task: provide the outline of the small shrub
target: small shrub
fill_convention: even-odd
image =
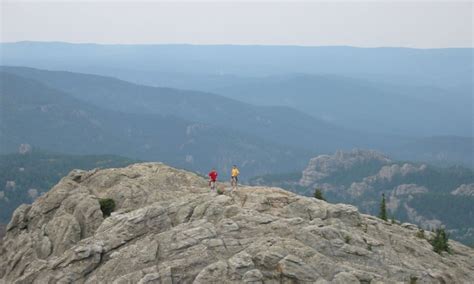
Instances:
[[[217,192],[218,195],[221,195],[225,193],[225,191],[223,189],[219,188],[218,188],[216,192]]]
[[[372,251],[372,244],[368,244],[367,246],[367,250]]]
[[[425,233],[423,229],[421,228],[416,232],[415,236],[418,238],[425,239]]]
[[[314,194],[314,198],[321,200],[326,201],[326,200],[323,196],[322,190],[318,188],[316,188]]]
[[[408,283],[412,284],[416,284],[418,279],[418,277],[414,276],[410,276],[410,282]]]
[[[439,254],[441,254],[441,252],[445,251],[449,253],[450,252],[449,243],[448,245],[449,234],[447,233],[446,232],[444,228],[437,228],[434,233],[435,233],[434,237],[430,240],[430,244],[433,246],[433,250]]]
[[[345,243],[348,244],[349,244],[352,239],[349,235],[346,235],[344,238]]]
[[[100,208],[103,214],[104,218],[109,217],[114,210],[116,205],[114,200],[109,198],[104,198],[106,199],[99,199]]]

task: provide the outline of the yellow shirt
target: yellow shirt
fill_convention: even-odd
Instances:
[[[233,168],[231,172],[232,177],[234,177],[238,176],[240,172],[239,171],[237,168]]]

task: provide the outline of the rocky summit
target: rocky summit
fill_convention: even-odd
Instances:
[[[124,168],[88,171],[74,170],[47,193],[39,198],[31,205],[22,205],[15,212],[0,246],[0,283],[260,283],[472,283],[474,279],[474,249],[450,240],[451,253],[436,254],[427,240],[432,236],[429,232],[420,235],[417,227],[411,224],[393,224],[368,215],[360,214],[354,206],[340,204],[332,204],[312,198],[300,196],[278,188],[242,186],[232,192],[226,183],[218,184],[223,194],[209,191],[206,179],[192,173],[172,168],[159,163],[143,163]],[[99,199],[112,198],[117,205],[110,217],[103,217]]]

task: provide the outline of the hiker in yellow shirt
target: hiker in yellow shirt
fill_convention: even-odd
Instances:
[[[238,181],[238,177],[240,173],[236,165],[233,165],[231,172],[231,185],[233,188],[237,188]]]

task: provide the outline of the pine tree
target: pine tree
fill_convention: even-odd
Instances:
[[[380,218],[385,221],[387,221],[387,214],[386,205],[385,196],[383,192],[382,194],[382,200],[380,205],[380,209],[379,218]]]
[[[448,245],[449,234],[447,233],[446,232],[444,228],[437,228],[435,231],[435,235],[430,241],[431,245],[433,246],[433,250],[439,254],[443,251],[450,252],[449,243]]]
[[[323,196],[321,189],[317,188],[316,187],[314,194],[314,198],[321,200],[326,201],[326,200]]]

